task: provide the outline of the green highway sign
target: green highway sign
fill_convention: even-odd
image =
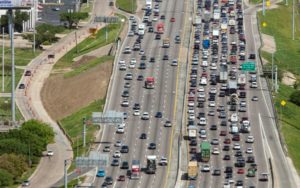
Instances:
[[[255,62],[246,62],[242,64],[242,71],[255,71],[256,69],[256,67]]]

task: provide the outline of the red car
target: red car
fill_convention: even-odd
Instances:
[[[245,170],[244,172],[244,169],[238,169],[237,174],[244,174]]]
[[[224,141],[224,144],[230,144],[231,142],[232,141],[228,138],[227,137]]]
[[[175,22],[175,18],[173,16],[170,20],[170,22]]]
[[[227,132],[225,131],[221,131],[220,134],[220,136],[226,136],[227,134]]]
[[[240,141],[240,136],[238,135],[234,135],[232,139],[234,141]]]
[[[120,181],[125,181],[125,176],[124,175],[120,175],[117,180]]]

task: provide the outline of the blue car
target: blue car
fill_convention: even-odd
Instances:
[[[106,173],[105,175],[105,170],[104,169],[100,169],[100,171],[99,169],[96,176],[99,177],[105,177]]]

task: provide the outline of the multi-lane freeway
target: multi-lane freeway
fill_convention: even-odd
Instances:
[[[255,8],[245,10],[242,0],[219,1],[199,0],[192,3],[193,10],[187,10],[194,13],[189,22],[194,25],[190,34],[192,41],[188,55],[187,84],[184,117],[184,136],[183,143],[188,147],[188,156],[181,156],[181,160],[197,161],[197,176],[194,180],[190,178],[188,167],[181,168],[186,170],[186,176],[178,178],[186,182],[185,186],[194,187],[295,187],[282,149],[279,140],[271,109],[271,102],[268,94],[265,80],[260,78],[261,68],[257,52],[259,36],[255,26]],[[117,57],[106,110],[125,112],[127,117],[122,125],[105,125],[99,151],[108,153],[110,157],[110,165],[101,171],[101,177],[96,178],[95,185],[104,187],[110,184],[114,187],[165,187],[169,172],[167,167],[172,165],[170,150],[176,109],[178,69],[178,64],[187,62],[178,62],[182,45],[182,39],[185,34],[185,21],[186,2],[177,0],[164,0],[160,2],[152,2],[151,11],[144,11],[144,16],[140,19],[131,16],[128,36],[124,41]],[[141,173],[137,179],[130,178],[132,160],[140,160]],[[156,173],[152,174],[147,173],[147,156],[156,156]],[[210,147],[208,160],[204,162],[200,147],[202,142],[208,142]],[[247,61],[255,62],[256,70],[250,72],[242,70],[241,64]],[[146,89],[145,80],[149,77],[154,77],[154,89]],[[196,126],[196,136],[189,135],[189,129]],[[163,42],[169,43],[169,47],[163,48]],[[161,22],[164,28],[156,28]],[[159,165],[163,161],[167,166]],[[128,152],[124,150],[124,146],[128,148]]]

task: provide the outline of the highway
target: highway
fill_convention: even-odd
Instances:
[[[120,161],[128,161],[130,166],[133,159],[140,160],[142,169],[146,167],[146,155],[157,155],[157,163],[162,156],[169,158],[169,153],[170,139],[172,128],[168,127],[164,127],[164,123],[169,119],[172,123],[174,107],[177,67],[171,65],[171,61],[178,58],[180,44],[175,44],[175,36],[182,34],[184,2],[178,0],[174,1],[165,1],[159,3],[160,15],[165,15],[165,19],[156,22],[163,22],[165,30],[161,36],[161,40],[154,40],[156,33],[148,33],[148,26],[141,43],[141,47],[145,52],[147,59],[145,62],[147,68],[143,70],[139,69],[141,55],[133,50],[131,54],[121,54],[118,60],[125,60],[127,67],[131,58],[137,59],[136,67],[132,69],[129,68],[125,71],[116,70],[116,74],[112,84],[112,91],[108,103],[108,110],[114,110],[128,113],[128,118],[126,121],[125,134],[116,134],[116,127],[109,125],[105,125],[100,150],[101,152],[106,145],[111,145],[110,157],[118,148],[114,148],[114,143],[118,140],[129,146],[129,153],[122,154]],[[141,178],[137,180],[133,180],[126,178],[125,182],[115,180],[121,175],[126,175],[126,170],[120,170],[120,167],[113,167],[109,166],[106,170],[107,176],[112,176],[114,181],[113,187],[144,187],[145,184],[149,187],[161,187],[165,182],[165,178],[167,171],[167,166],[157,166],[157,170],[155,174],[149,175],[143,172],[141,174]],[[131,85],[130,89],[129,106],[125,108],[121,106],[123,100],[121,95],[124,89],[124,82],[129,82]],[[155,84],[154,89],[144,89],[144,81],[137,81],[138,75],[143,75],[144,79],[149,76],[155,77]],[[140,113],[149,112],[150,116],[150,120],[141,120],[141,116],[133,116],[133,112],[132,108],[135,103],[139,103],[141,107]],[[128,46],[132,47],[138,35],[126,39],[122,47]],[[170,38],[170,48],[162,48],[162,39]],[[133,74],[133,81],[124,81],[124,75],[129,72]],[[148,145],[153,142],[156,143],[156,150],[151,150],[147,149]],[[95,184],[96,186],[103,184],[103,178],[97,178]],[[147,139],[139,139],[142,133],[147,133]],[[154,117],[157,112],[162,112],[162,118],[158,118]],[[154,63],[149,62],[151,56],[156,58]],[[170,60],[162,60],[164,55],[168,55]],[[175,18],[175,22],[170,22],[171,17]],[[153,22],[154,30],[157,23]]]

